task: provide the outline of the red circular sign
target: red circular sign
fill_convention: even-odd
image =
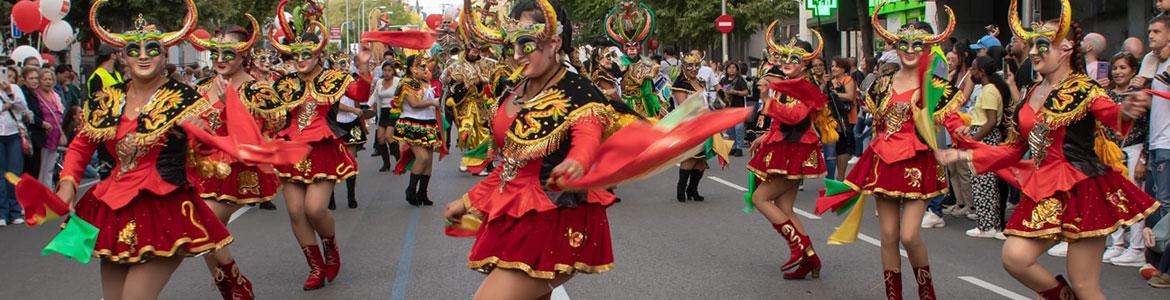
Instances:
[[[722,15],[715,19],[715,25],[717,30],[722,33],[729,33],[733,30],[735,23],[733,18],[729,15]]]

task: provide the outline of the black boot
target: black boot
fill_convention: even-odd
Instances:
[[[270,201],[268,202],[263,202],[258,205],[259,209],[266,210],[276,210],[276,206]]]
[[[356,181],[357,177],[355,176],[346,179],[348,207],[352,209],[358,206],[356,199],[355,193],[356,187]]]
[[[383,149],[383,151],[388,153],[384,153],[381,157],[382,166],[379,168],[379,172],[387,172],[391,170],[392,166],[391,160],[391,156],[385,148],[385,145],[381,145],[378,149]]]
[[[421,178],[421,175],[417,175],[412,173],[410,176],[410,181],[405,193],[406,193],[406,200],[410,205],[415,206],[419,206],[420,202],[416,198],[416,192],[418,184]]]
[[[677,201],[681,202],[685,202],[686,198],[686,190],[690,175],[690,170],[686,170],[680,169],[679,172],[679,176],[676,188],[677,188]]]
[[[385,146],[385,144],[380,142],[375,142],[374,149],[373,153],[372,153],[371,157],[386,156],[387,152]]]
[[[428,195],[428,191],[429,181],[432,175],[420,175],[421,177],[419,184],[418,189],[416,196],[418,202],[425,206],[433,206],[434,203],[429,199]]]
[[[331,192],[329,203],[327,207],[330,210],[335,210],[336,207],[335,202],[335,193]]]
[[[690,174],[689,181],[686,192],[688,200],[699,201],[703,201],[706,199],[698,193],[698,185],[703,176],[704,171],[700,169],[694,169],[690,170]]]
[[[388,153],[395,158],[395,160],[399,159],[401,156],[399,145],[397,142],[391,142],[386,145],[388,149]]]

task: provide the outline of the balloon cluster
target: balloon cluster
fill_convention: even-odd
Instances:
[[[62,19],[70,12],[71,0],[22,0],[13,6],[11,16],[14,25],[20,32],[40,32],[42,41],[48,50],[61,51],[66,49],[74,42],[75,34],[72,26]]]

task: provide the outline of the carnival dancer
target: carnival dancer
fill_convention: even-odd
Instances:
[[[449,204],[444,214],[451,222],[459,222],[463,214],[481,214],[485,217],[469,256],[468,267],[488,274],[476,293],[476,299],[538,299],[551,293],[552,288],[565,282],[577,273],[597,273],[611,270],[613,263],[608,224],[604,209],[613,202],[613,195],[604,191],[544,193],[544,181],[555,187],[554,179],[569,176],[578,177],[592,158],[608,120],[607,104],[585,77],[566,70],[556,56],[571,49],[571,28],[566,14],[548,0],[522,1],[512,8],[511,17],[500,22],[507,32],[477,24],[477,34],[494,43],[510,43],[520,64],[522,78],[513,92],[503,95],[497,105],[492,122],[493,142],[500,151],[502,165],[461,198]],[[475,23],[479,23],[479,14],[472,14]],[[552,200],[549,195],[562,195]]]
[[[225,110],[226,101],[242,101],[252,114],[260,128],[266,128],[265,132],[274,132],[275,124],[283,124],[284,111],[270,84],[256,80],[244,70],[250,59],[249,53],[259,38],[259,28],[256,21],[251,15],[245,14],[246,19],[250,21],[251,31],[239,28],[219,32],[214,38],[204,40],[194,35],[187,36],[189,42],[208,50],[215,67],[216,75],[197,83],[197,90],[209,100],[213,107],[202,116],[211,131],[220,136],[228,135]],[[230,216],[244,205],[270,202],[276,195],[281,183],[272,169],[262,170],[259,166],[234,160],[225,169],[213,168],[201,168],[192,174],[191,178],[208,206],[223,224],[228,224]],[[252,284],[240,271],[226,246],[205,257],[207,263],[217,287],[225,299],[252,299]],[[226,89],[236,90],[233,94],[226,93]]]
[[[491,77],[498,64],[496,60],[491,58],[490,48],[470,34],[462,25],[468,23],[460,22],[458,33],[464,49],[459,57],[445,69],[446,76],[444,84],[449,92],[449,98],[445,99],[447,106],[452,108],[459,133],[456,145],[465,152],[458,168],[462,171],[483,176],[487,175],[489,166],[493,161],[487,156],[490,145],[490,122],[489,109],[494,105],[495,97],[493,90]],[[482,8],[469,8],[476,9],[491,10],[490,6]]]
[[[183,163],[190,149],[196,149],[188,138],[188,131],[177,125],[197,118],[212,105],[195,90],[182,83],[168,79],[164,74],[168,48],[181,43],[195,28],[198,14],[194,0],[184,0],[187,10],[179,31],[161,32],[155,25],[147,23],[140,14],[133,22],[133,29],[119,34],[111,33],[97,22],[97,12],[108,0],[95,0],[89,13],[90,29],[103,43],[123,49],[122,63],[127,66],[129,81],[105,88],[84,104],[84,122],[65,155],[57,195],[68,204],[74,203],[80,180],[96,149],[104,148],[115,154],[113,175],[90,188],[74,206],[75,216],[99,228],[92,256],[101,259],[102,295],[105,299],[156,299],[173,272],[179,267],[183,257],[219,250],[233,241],[230,234],[187,179],[187,165]]]
[[[791,80],[804,80],[809,88],[806,93],[783,92],[773,89],[768,90],[761,114],[774,120],[767,132],[761,137],[752,142],[749,150],[753,155],[747,166],[753,177],[755,190],[751,195],[752,203],[787,242],[792,254],[789,260],[780,266],[782,270],[797,269],[784,274],[784,279],[802,279],[811,273],[813,278],[818,278],[821,265],[819,257],[812,248],[811,239],[793,210],[800,179],[824,177],[826,171],[823,155],[821,151],[822,141],[832,143],[836,138],[836,122],[829,114],[827,107],[827,96],[817,90],[818,85],[808,72],[810,61],[819,55],[823,48],[823,42],[818,31],[810,30],[817,39],[818,47],[814,51],[809,43],[797,40],[794,36],[788,44],[782,45],[773,40],[772,34],[777,22],[773,21],[765,33],[769,64],[777,66]]]
[[[276,52],[270,49],[262,48],[254,48],[251,53],[252,61],[251,67],[247,68],[252,77],[261,82],[265,82],[270,84],[284,75],[278,71],[277,67],[281,62],[280,55]]]
[[[409,150],[413,158],[410,171],[410,181],[405,192],[406,200],[410,205],[417,206],[421,205],[430,206],[434,203],[429,199],[428,190],[432,168],[432,155],[442,144],[438,114],[440,104],[430,83],[432,65],[430,59],[422,54],[409,56],[406,60],[406,72],[400,85],[397,97],[402,99],[402,112],[395,125],[394,140],[409,145]]]
[[[1000,146],[984,145],[962,134],[955,136],[963,150],[945,150],[938,153],[939,161],[949,164],[964,164],[978,173],[994,172],[1022,190],[1023,197],[1008,221],[1004,233],[1008,237],[1002,252],[1004,269],[1022,284],[1037,292],[1042,299],[1106,299],[1099,288],[1100,265],[1106,236],[1118,228],[1139,222],[1159,207],[1158,203],[1123,175],[1125,166],[1120,149],[1108,139],[1109,130],[1123,136],[1128,134],[1134,120],[1144,115],[1151,97],[1143,93],[1133,95],[1120,104],[1113,103],[1104,89],[1084,73],[1084,54],[1080,44],[1083,35],[1080,25],[1071,19],[1071,7],[1068,0],[1062,0],[1060,19],[1032,24],[1031,30],[1025,29],[1018,18],[1017,1],[1012,1],[1009,20],[1014,37],[1032,43],[1030,55],[1036,71],[1045,79],[1029,91],[1014,118],[1006,142]],[[1057,242],[1069,241],[1067,266],[1071,282],[1053,274],[1037,262],[1037,258]],[[1033,155],[1030,160],[1020,161],[1028,151]]]
[[[349,88],[354,77],[344,72],[324,69],[322,65],[322,52],[328,43],[327,28],[317,21],[300,22],[305,26],[296,29],[287,19],[283,11],[288,0],[280,2],[277,10],[278,28],[283,31],[289,42],[283,43],[274,39],[273,35],[267,35],[270,45],[283,55],[292,56],[296,61],[286,62],[297,69],[279,79],[274,87],[288,114],[289,124],[277,134],[282,139],[309,143],[313,148],[307,158],[297,164],[277,166],[278,175],[285,181],[283,189],[292,229],[310,268],[309,274],[303,285],[304,290],[316,289],[335,279],[340,269],[340,260],[332,215],[326,207],[335,184],[357,174],[357,166],[341,138],[345,134],[336,122],[339,100]],[[359,60],[359,74],[369,74],[365,64]]]
[[[343,133],[341,137],[352,157],[356,157],[358,151],[362,150],[364,145],[368,140],[368,132],[365,120],[369,114],[363,108],[364,104],[343,94],[339,101],[337,113],[335,117],[338,125]],[[344,52],[337,52],[330,56],[330,68],[335,71],[349,73],[351,56]],[[352,209],[357,207],[356,193],[357,175],[345,179],[346,184],[347,206]],[[331,193],[330,201],[327,208],[331,210],[336,208],[334,197]]]
[[[895,46],[901,60],[902,68],[896,73],[879,78],[866,96],[864,104],[874,115],[875,138],[843,182],[844,192],[833,190],[842,183],[830,181],[818,202],[817,213],[823,213],[830,202],[838,209],[843,208],[833,199],[853,199],[863,201],[862,196],[874,196],[881,230],[881,260],[884,272],[887,299],[901,299],[901,258],[899,254],[899,244],[905,248],[916,280],[920,299],[935,299],[927,250],[918,230],[929,199],[947,193],[947,181],[941,165],[937,162],[931,149],[937,146],[936,127],[943,119],[952,120],[959,119],[955,109],[965,101],[953,85],[929,72],[938,62],[922,60],[938,57],[933,46],[946,40],[953,31],[956,22],[951,7],[944,6],[950,21],[944,32],[935,35],[929,23],[913,22],[904,24],[897,33],[887,31],[877,16],[884,5],[884,1],[876,6],[871,21],[878,36]],[[863,204],[857,204],[847,221],[850,226],[843,225],[839,228],[855,228],[862,215]],[[843,231],[839,229],[830,239],[830,243],[847,243],[855,240],[856,232],[847,240],[834,240]]]
[[[701,196],[698,191],[698,187],[705,171],[709,167],[707,163],[709,149],[706,149],[679,163],[679,176],[676,186],[676,200],[680,202],[690,201],[704,201],[705,197]],[[673,97],[680,107],[687,101],[699,101],[703,98],[691,98],[691,95],[700,94],[705,94],[706,88],[706,83],[698,77],[698,72],[701,66],[703,58],[692,53],[683,57],[682,75],[674,82],[671,91]]]
[[[619,63],[615,61],[617,58],[615,52],[609,52],[608,48],[600,47],[592,51],[591,63],[592,70],[588,72],[590,78],[597,87],[601,90],[604,97],[609,100],[616,102],[624,102],[619,91],[619,83],[623,74]]]
[[[654,31],[655,16],[645,3],[624,0],[610,10],[604,21],[606,32],[611,41],[622,48],[624,56],[623,63],[625,70],[620,81],[620,91],[622,98],[630,108],[649,119],[658,119],[666,114],[666,106],[664,102],[655,91],[653,82],[659,71],[660,66],[648,60],[642,59],[640,53],[641,43],[647,39]],[[632,33],[623,29],[634,29]]]

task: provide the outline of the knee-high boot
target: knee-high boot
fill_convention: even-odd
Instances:
[[[902,300],[902,280],[900,271],[888,270],[884,270],[885,293],[888,300]]]
[[[428,192],[428,188],[431,175],[420,175],[420,179],[418,188],[416,196],[418,202],[425,206],[432,206],[433,202],[429,199]]]
[[[933,288],[932,275],[929,266],[925,266],[921,267],[912,267],[918,286],[919,299],[924,300],[933,300],[937,299]]]
[[[405,192],[406,196],[406,200],[410,205],[419,207],[420,203],[417,199],[416,192],[418,184],[422,176],[411,173],[409,184]]]
[[[692,169],[690,174],[689,181],[686,192],[688,200],[699,201],[704,201],[706,198],[698,194],[698,187],[699,183],[703,177],[704,170],[698,169]]]
[[[685,201],[687,196],[686,193],[687,186],[689,182],[691,174],[691,170],[687,170],[679,169],[679,177],[677,183],[677,201],[681,202]]]
[[[348,207],[352,209],[353,208],[357,208],[358,204],[356,200],[356,188],[357,176],[353,176],[347,179],[346,178],[347,195]]]

